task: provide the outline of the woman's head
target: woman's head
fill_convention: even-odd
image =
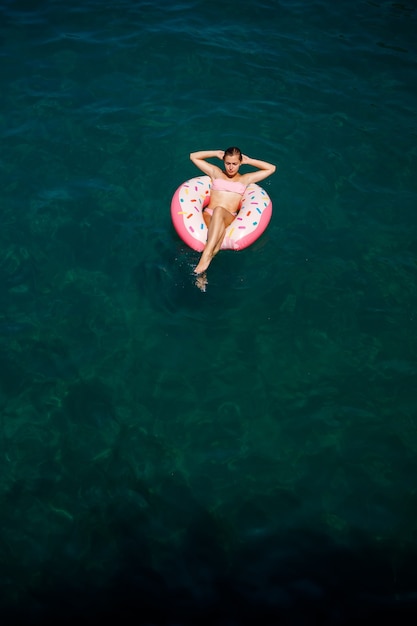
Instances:
[[[239,161],[242,161],[242,155],[241,150],[237,147],[230,147],[225,150],[223,160],[225,160],[227,156],[238,157]]]
[[[233,177],[238,171],[241,164],[242,158],[242,154],[239,148],[235,147],[229,147],[224,153],[223,160],[225,167],[226,174],[230,177]]]

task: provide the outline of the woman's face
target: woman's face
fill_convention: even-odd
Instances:
[[[239,159],[239,156],[237,154],[232,156],[228,155],[227,155],[224,160],[225,169],[228,176],[234,176],[238,171],[241,163]]]

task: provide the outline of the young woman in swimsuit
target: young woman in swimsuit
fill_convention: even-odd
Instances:
[[[266,178],[275,172],[276,166],[267,162],[251,158],[242,154],[239,148],[231,147],[224,151],[220,150],[195,152],[190,154],[191,161],[203,172],[210,177],[212,181],[209,205],[205,208],[203,216],[208,229],[208,236],[206,246],[194,271],[197,275],[205,272],[214,256],[220,249],[227,228],[237,215],[242,198],[247,186],[251,183],[257,183]],[[207,159],[216,157],[224,162],[224,170],[206,161]],[[239,174],[240,165],[249,165],[255,167],[256,171],[243,174]]]

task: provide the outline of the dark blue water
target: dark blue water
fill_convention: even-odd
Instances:
[[[0,580],[2,619],[44,624],[109,617],[118,623],[191,625],[359,624],[385,617],[391,624],[415,623],[417,600],[416,550],[417,516],[417,236],[417,12],[414,2],[357,1],[165,2],[30,2],[6,0],[0,6],[0,181],[1,185],[0,276],[0,422],[1,504]],[[273,200],[273,219],[264,236],[246,251],[220,253],[209,268],[207,291],[197,289],[192,271],[199,256],[180,242],[170,222],[170,200],[179,183],[199,173],[189,161],[190,151],[223,149],[237,144],[245,154],[277,164],[277,172],[263,184]]]

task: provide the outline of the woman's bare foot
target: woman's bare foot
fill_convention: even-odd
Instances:
[[[195,274],[201,274],[206,271],[212,259],[212,255],[209,257],[203,253],[199,262],[195,268],[194,271]]]

